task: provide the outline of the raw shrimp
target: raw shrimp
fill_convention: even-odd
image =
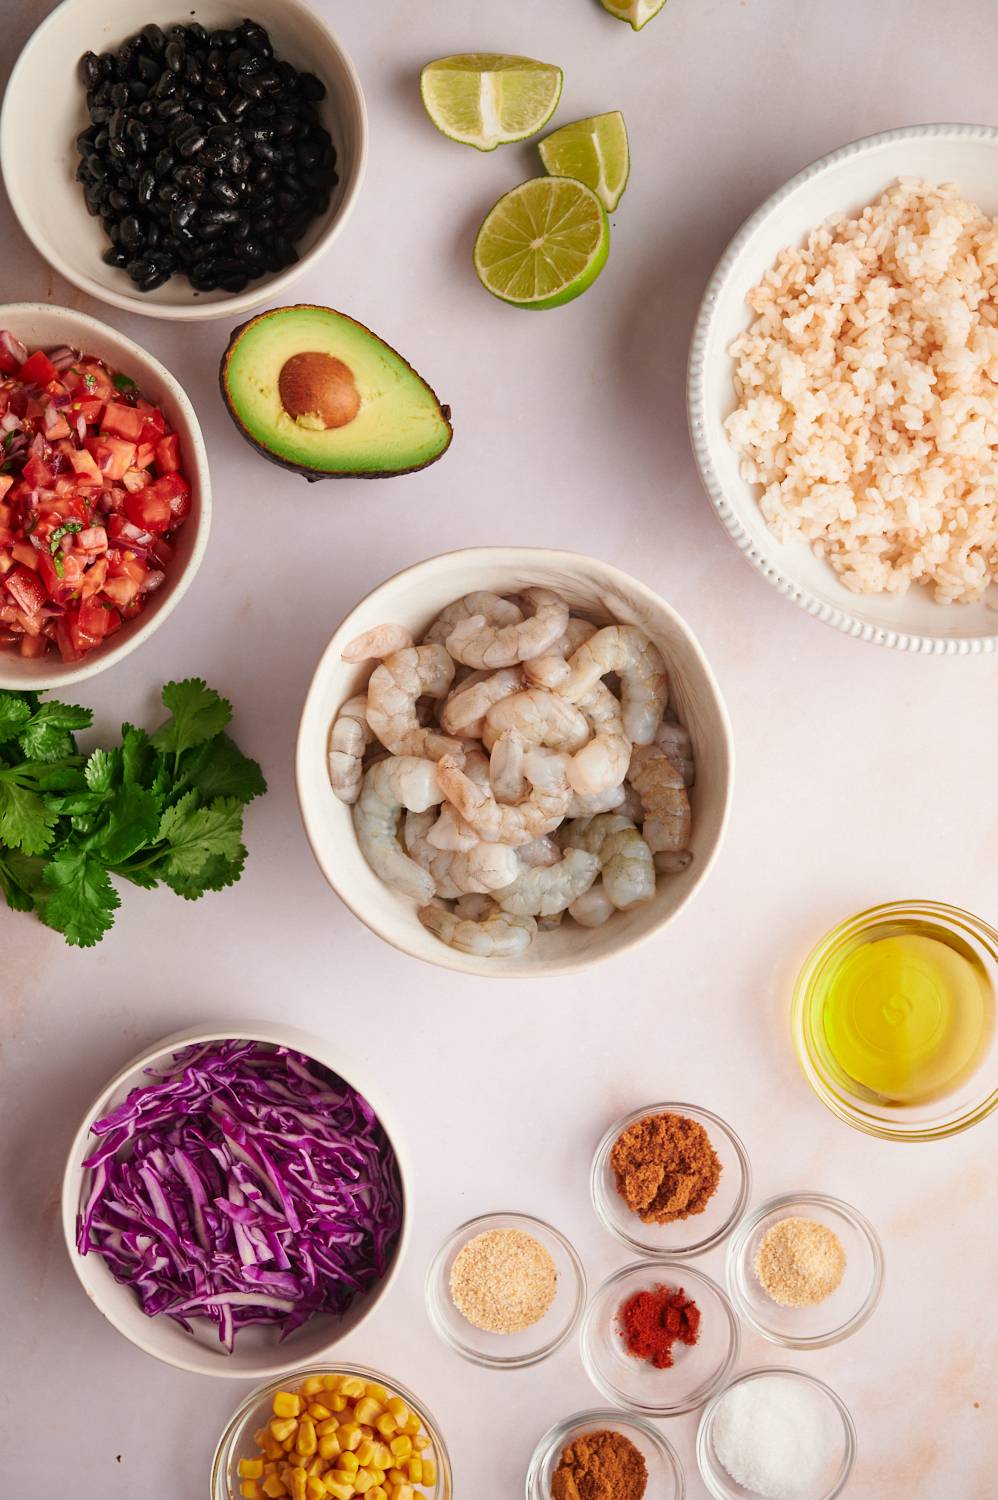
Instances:
[[[689,848],[677,851],[659,851],[654,854],[654,860],[656,871],[663,874],[673,874],[678,873],[687,868],[692,861],[693,855]]]
[[[626,784],[610,788],[604,792],[586,796],[573,792],[566,815],[570,819],[587,818],[598,814],[617,810],[622,808],[628,795],[629,789]],[[639,804],[639,818],[644,816]]]
[[[570,670],[566,659],[596,632],[597,628],[592,622],[574,616],[569,618],[564,635],[551,647],[550,651],[522,664],[529,685],[545,687],[552,691],[568,677]]]
[[[362,694],[349,699],[341,708],[330,730],[327,761],[330,783],[336,796],[348,804],[355,803],[360,793],[364,767],[363,762],[365,752],[375,738],[367,720],[367,696]]]
[[[504,910],[528,916],[551,916],[564,911],[590,888],[599,874],[601,863],[597,854],[570,847],[556,865],[524,868],[510,885],[494,892],[494,898]]]
[[[427,837],[429,843],[434,849],[452,851],[467,851],[480,842],[478,836],[463,820],[452,804],[445,803]]]
[[[664,661],[658,649],[643,631],[631,625],[612,625],[599,630],[575,651],[569,661],[570,675],[558,688],[558,693],[574,703],[587,695],[598,680],[614,672],[620,676],[624,733],[636,745],[646,745],[653,741],[668,701],[668,680]]]
[[[558,595],[544,588],[532,588],[524,591],[522,597],[534,612],[518,623],[501,626],[491,623],[483,613],[473,615],[457,624],[446,639],[447,649],[455,659],[476,668],[509,666],[544,654],[564,634],[569,618],[569,607]]]
[[[375,668],[368,683],[367,714],[369,725],[382,743],[395,755],[422,756],[435,760],[446,753],[461,759],[463,750],[458,741],[419,724],[416,701],[422,696],[440,698],[445,697],[453,678],[454,666],[445,649],[434,644],[396,651]]]
[[[483,741],[486,749],[490,750],[502,732],[514,729],[528,747],[543,746],[559,751],[573,752],[581,748],[590,738],[589,724],[585,716],[577,707],[558,695],[539,688],[531,688],[516,693],[494,704],[486,714]]]
[[[515,851],[505,845],[477,841],[471,849],[464,851],[438,849],[428,842],[428,834],[434,823],[434,814],[411,812],[406,818],[404,832],[405,846],[414,861],[432,880],[436,895],[449,900],[470,893],[482,893],[507,886],[519,873],[520,863]]]
[[[655,871],[652,853],[647,843],[630,820],[614,814],[596,816],[589,821],[570,824],[560,839],[564,847],[587,850],[597,857],[602,868],[603,890],[613,906],[620,910],[628,910],[651,899],[655,892]]]
[[[567,758],[549,751],[533,749],[525,757],[524,772],[531,791],[525,800],[515,805],[497,803],[490,788],[478,786],[450,757],[444,756],[437,766],[438,779],[445,798],[455,804],[462,816],[483,840],[515,847],[542,837],[557,828],[565,816],[571,793],[567,778]]]
[[[656,745],[636,746],[632,756],[629,778],[641,799],[645,814],[643,835],[653,853],[681,851],[688,846],[692,823],[689,798],[683,783],[683,775],[663,750]]]
[[[690,734],[680,723],[664,719],[657,729],[654,743],[664,751],[682,775],[684,785],[687,789],[693,786],[695,779],[695,766],[693,746]]]
[[[623,783],[629,767],[632,746],[623,729],[620,703],[602,680],[597,680],[588,694],[578,701],[577,706],[585,717],[593,733],[593,738],[572,756],[568,772],[572,790],[585,796],[597,795]]]
[[[518,803],[524,795],[524,758],[526,752],[524,742],[515,730],[508,730],[501,733],[492,747],[490,761],[490,783],[493,794],[497,802],[508,803]]]
[[[524,683],[523,671],[518,665],[495,672],[475,672],[456,690],[448,697],[441,715],[441,724],[448,733],[481,739],[485,724],[485,716],[496,703],[520,691]]]
[[[341,654],[343,660],[352,663],[373,659],[382,659],[398,651],[412,647],[414,643],[412,635],[409,630],[399,624],[382,624],[363,633],[349,642]]]
[[[562,850],[551,837],[545,836],[521,845],[517,846],[516,852],[521,862],[526,866],[535,867],[550,866],[558,863],[562,856]]]
[[[490,913],[494,906],[490,896],[483,893],[468,893],[457,898],[454,904],[454,911],[460,917],[477,921],[482,919]]]
[[[418,913],[421,923],[444,943],[460,951],[478,957],[502,958],[519,956],[526,951],[537,931],[537,924],[532,917],[505,912],[493,903],[489,911],[479,919],[463,918],[455,911],[432,905],[425,906]]]
[[[398,824],[403,809],[422,814],[443,800],[434,762],[419,757],[395,756],[377,763],[365,773],[359,799],[354,808],[354,825],[360,849],[371,868],[384,882],[423,904],[434,895],[433,881],[425,871],[404,853],[398,841]]]
[[[601,881],[596,881],[589,890],[574,900],[568,909],[574,920],[584,927],[593,928],[604,925],[614,913],[616,908],[608,896]]]
[[[622,789],[624,795],[614,810],[621,816],[628,818],[638,826],[642,823],[645,816],[644,808],[641,798],[629,780],[625,780]]]
[[[472,617],[481,617],[491,625],[502,628],[518,624],[523,618],[522,610],[513,602],[488,591],[475,591],[449,605],[435,619],[424,636],[424,644],[443,644],[456,626]]]

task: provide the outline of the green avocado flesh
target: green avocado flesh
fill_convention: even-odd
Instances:
[[[270,458],[309,477],[385,476],[418,470],[442,456],[453,436],[447,408],[442,406],[433,391],[399,354],[363,325],[332,309],[304,305],[277,309],[260,315],[235,331],[222,363],[221,386],[228,410],[246,437]]]

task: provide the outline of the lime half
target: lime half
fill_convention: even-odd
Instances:
[[[474,248],[474,264],[481,283],[495,296],[518,307],[541,309],[559,306],[579,296],[593,283],[605,264],[609,253],[609,224],[604,207],[592,189],[573,179],[562,177],[536,177],[509,192],[493,207],[481,227]]]
[[[539,143],[539,152],[545,168],[552,176],[572,177],[595,191],[609,213],[615,209],[626,187],[630,168],[628,138],[623,114],[618,110],[571,123],[555,131]]]
[[[602,7],[609,13],[619,19],[628,22],[634,30],[638,31],[664,8],[666,0],[601,0]]]
[[[435,126],[449,138],[487,152],[499,145],[521,141],[539,132],[551,118],[561,95],[563,76],[561,68],[523,57],[488,52],[450,56],[427,64],[421,72],[421,92],[424,106]]]

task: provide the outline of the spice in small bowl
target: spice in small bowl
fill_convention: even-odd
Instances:
[[[762,1287],[772,1300],[785,1307],[812,1306],[822,1302],[838,1289],[847,1267],[847,1256],[838,1235],[828,1226],[813,1218],[791,1215],[772,1224],[761,1237],[754,1256],[753,1269]]]
[[[598,1409],[578,1413],[553,1426],[538,1442],[526,1475],[526,1500],[643,1500],[683,1500],[685,1489],[683,1470],[677,1455],[660,1431],[639,1417],[616,1410]]]
[[[583,1434],[565,1447],[552,1479],[551,1493],[554,1500],[642,1500],[648,1485],[648,1469],[646,1461],[635,1443],[623,1433],[607,1428]]]
[[[473,1237],[459,1251],[451,1268],[449,1286],[454,1305],[466,1320],[481,1331],[506,1335],[522,1332],[536,1324],[546,1315],[557,1294],[557,1270],[551,1253],[532,1235],[521,1229],[513,1227],[486,1231]]]
[[[718,1188],[722,1167],[705,1128],[700,1122],[682,1114],[668,1111],[644,1116],[623,1130],[613,1144],[609,1158],[617,1191],[630,1210],[646,1224],[666,1224],[702,1213]]]
[[[695,1302],[687,1297],[683,1289],[657,1285],[649,1289],[641,1289],[633,1293],[622,1303],[618,1313],[619,1330],[630,1355],[653,1365],[657,1369],[671,1368],[675,1362],[673,1350],[677,1343],[690,1347],[698,1343],[701,1314]]]

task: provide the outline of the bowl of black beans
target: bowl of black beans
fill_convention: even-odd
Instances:
[[[360,187],[366,159],[366,112],[359,80],[347,54],[308,0],[245,0],[250,17],[219,0],[187,0],[173,12],[164,0],[153,9],[145,0],[63,0],[33,34],[12,71],[0,120],[0,164],[11,201],[23,229],[53,267],[84,292],[125,309],[163,318],[194,319],[228,316],[272,299],[323,252],[345,223]]]

